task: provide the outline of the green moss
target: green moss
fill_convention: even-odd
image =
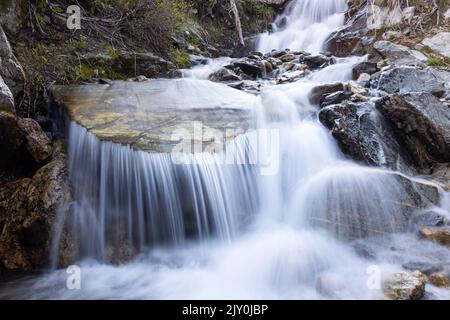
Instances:
[[[185,50],[181,49],[177,49],[173,48],[172,51],[172,58],[174,62],[178,67],[179,68],[187,68],[191,66],[191,61],[189,55]]]

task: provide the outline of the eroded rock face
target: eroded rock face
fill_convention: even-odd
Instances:
[[[392,278],[385,283],[384,288],[385,293],[388,298],[395,300],[419,300],[423,298],[425,293],[425,287],[427,279],[425,275],[418,271],[416,271],[409,273],[399,273],[395,274]]]
[[[23,133],[24,137],[26,141],[26,145],[27,149],[37,163],[40,163],[47,159],[51,156],[52,152],[52,148],[51,141],[43,131],[39,124],[35,120],[28,118],[18,119],[18,124]]]
[[[439,99],[429,93],[418,93],[392,94],[376,102],[376,107],[397,129],[405,145],[408,149],[410,154],[418,165],[422,167],[427,167],[429,163],[434,161],[441,162],[450,162],[450,109],[446,108]]]
[[[372,83],[372,87],[389,93],[399,93],[422,92],[428,92],[440,97],[447,91],[442,80],[441,82],[430,69],[426,69],[422,70],[417,68],[404,66],[405,67],[397,67],[386,71],[378,75],[378,77]]]
[[[310,96],[310,99],[311,103],[315,104],[323,102],[327,96],[333,93],[339,92],[344,90],[344,85],[341,83],[335,83],[333,84],[327,84],[318,86],[312,89]]]
[[[69,203],[71,197],[67,179],[67,161],[64,154],[58,154],[54,160],[37,171],[32,178],[26,178],[6,184],[0,187],[0,234],[0,265],[4,268],[11,271],[21,271],[34,270],[43,266],[47,263],[49,258],[54,221],[58,210],[64,210],[64,205]]]

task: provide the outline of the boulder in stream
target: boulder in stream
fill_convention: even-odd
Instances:
[[[407,273],[400,273],[394,274],[392,278],[387,281],[384,286],[384,291],[387,297],[394,300],[419,300],[423,298],[425,294],[425,287],[427,280],[426,276],[422,273],[418,271]]]

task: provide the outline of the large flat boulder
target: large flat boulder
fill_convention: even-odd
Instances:
[[[219,132],[231,140],[238,129],[245,130],[253,127],[253,105],[256,99],[253,95],[219,84],[208,81],[183,79],[170,80],[158,79],[139,83],[119,81],[104,85],[100,84],[73,86],[57,86],[53,88],[53,95],[56,102],[64,106],[71,120],[76,122],[86,128],[100,139],[131,146],[135,149],[151,152],[171,152],[175,146],[179,144],[181,139],[191,136],[194,141],[206,145],[213,142]]]
[[[389,60],[392,64],[397,65],[425,65],[425,63],[428,59],[425,55],[418,51],[412,50],[405,46],[392,43],[388,41],[376,41],[373,46],[376,51],[384,58]]]
[[[422,42],[422,44],[427,46],[429,47],[434,51],[442,55],[450,57],[450,32],[441,32],[430,38],[425,38]]]

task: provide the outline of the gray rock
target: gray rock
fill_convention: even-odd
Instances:
[[[423,168],[428,167],[433,160],[439,162],[450,162],[450,109],[445,107],[439,99],[429,93],[407,93],[405,94],[395,94],[387,96],[377,101],[376,107],[397,130],[404,144],[417,165]]]
[[[428,59],[425,55],[418,51],[409,49],[408,47],[400,45],[387,41],[376,41],[373,46],[376,51],[384,58],[389,60],[392,64],[397,65],[425,65],[425,63]]]
[[[352,159],[374,166],[381,166],[411,174],[410,163],[407,152],[398,142],[393,131],[383,117],[373,111],[373,107],[368,103],[360,103],[344,102],[344,103],[328,106],[322,109],[319,114],[319,119],[326,127],[330,129],[333,136],[337,141],[339,146],[344,153]]]
[[[4,82],[2,77],[0,75],[0,110],[1,110],[14,114],[15,112],[14,98],[8,86]]]
[[[245,58],[246,59],[241,59],[233,63],[233,66],[240,69],[243,73],[255,79],[262,76],[265,70],[265,66],[264,65],[261,61],[256,61],[251,59]]]
[[[233,71],[226,68],[220,68],[220,69],[213,73],[209,76],[209,80],[215,82],[232,81],[236,81],[241,80],[239,76],[234,73]]]
[[[331,63],[331,59],[330,58],[323,55],[310,55],[303,58],[303,62],[307,64],[308,66],[312,68],[316,68],[323,67]]]
[[[367,74],[371,75],[377,72],[378,71],[377,64],[372,62],[362,62],[354,66],[352,71],[353,79],[356,80],[360,77],[361,74]]]
[[[338,104],[342,102],[351,98],[352,94],[351,92],[345,91],[339,91],[330,94],[326,96],[325,97],[322,102],[321,104],[321,108],[323,108],[330,105]]]
[[[410,271],[419,271],[425,275],[429,275],[433,273],[441,271],[444,267],[442,265],[438,263],[424,262],[418,261],[420,262],[409,262],[402,265],[402,267]]]
[[[442,97],[446,91],[443,81],[439,80],[433,72],[429,69],[420,70],[414,67],[408,67],[397,67],[383,72],[378,75],[371,84],[372,87],[389,93],[399,93],[422,92],[429,92],[439,97]]]
[[[316,104],[320,103],[324,100],[326,96],[330,95],[332,93],[340,91],[344,91],[344,85],[341,83],[336,83],[332,84],[327,84],[318,86],[312,89],[311,93],[310,94],[310,100],[312,104]]]
[[[430,38],[425,38],[422,42],[422,44],[429,47],[434,51],[442,55],[450,57],[450,32],[441,32]]]
[[[411,218],[410,222],[413,229],[413,230],[417,231],[425,227],[430,227],[443,226],[446,222],[445,217],[441,214],[440,213],[433,210],[427,210],[429,211],[415,213]]]
[[[3,78],[4,81],[11,91],[14,97],[17,97],[23,90],[24,83],[25,79],[25,75],[23,69],[14,55],[8,40],[1,26],[0,27],[0,74]]]

